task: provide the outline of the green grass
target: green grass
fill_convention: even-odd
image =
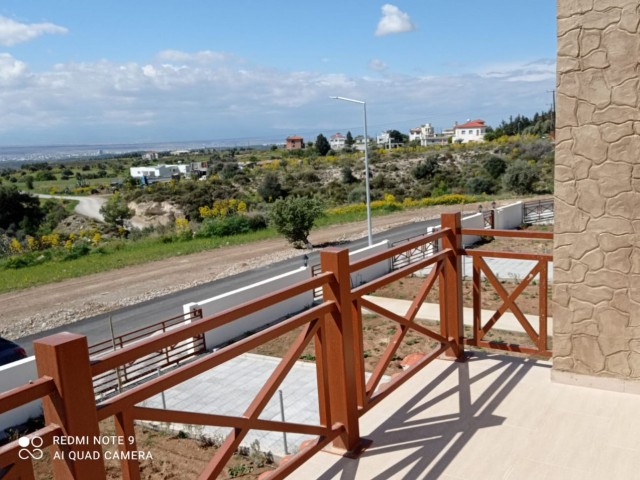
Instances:
[[[247,234],[220,238],[194,239],[189,241],[176,241],[169,243],[165,243],[159,238],[149,238],[133,242],[127,241],[115,241],[101,249],[102,253],[92,253],[86,256],[71,261],[55,260],[40,264],[17,269],[0,268],[0,293],[63,280],[140,264],[176,256],[188,255],[229,245],[237,245],[279,236],[273,229],[266,229],[261,231]]]

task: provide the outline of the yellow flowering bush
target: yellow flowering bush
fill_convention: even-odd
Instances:
[[[11,241],[10,246],[10,252],[14,254],[18,254],[22,252],[23,250],[21,243],[15,238],[14,237]]]
[[[206,206],[199,207],[199,213],[202,218],[223,218],[229,215],[238,214],[242,214],[247,212],[247,206],[245,202],[234,199],[226,199],[222,200],[216,200],[212,207]]]

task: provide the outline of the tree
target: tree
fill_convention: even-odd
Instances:
[[[412,175],[418,180],[429,179],[433,177],[438,170],[438,162],[436,157],[431,156],[418,163],[412,170]]]
[[[106,223],[116,227],[124,226],[124,221],[133,217],[135,211],[129,209],[125,200],[118,191],[100,208],[100,212],[103,216]]]
[[[323,134],[319,134],[317,137],[315,144],[315,148],[319,155],[322,156],[326,156],[327,154],[331,149],[330,143],[327,139]]]
[[[345,144],[346,147],[350,148],[354,145],[355,141],[350,131],[348,131],[346,135]]]
[[[351,184],[357,182],[357,178],[353,175],[352,170],[349,166],[344,166],[341,170],[341,178],[343,183],[347,184]]]
[[[490,177],[484,176],[480,176],[471,178],[467,182],[467,191],[472,194],[492,194],[496,192],[497,188],[496,181]]]
[[[518,159],[511,164],[506,170],[503,177],[503,184],[505,188],[518,194],[528,194],[534,192],[534,185],[539,179],[539,173],[535,165],[531,165],[524,160]]]
[[[492,178],[496,179],[502,175],[505,171],[507,166],[506,161],[501,157],[493,155],[483,161],[483,166]]]
[[[298,197],[289,197],[289,198],[277,200],[274,204],[270,214],[270,218],[276,229],[283,236],[298,249],[302,245],[310,246],[308,236],[316,220],[322,216],[324,212],[323,204],[316,198]]]
[[[264,177],[260,185],[257,190],[259,195],[263,198],[263,200],[268,202],[272,202],[278,199],[278,198],[285,197],[287,192],[283,188],[280,182],[277,174],[273,172],[268,172]]]
[[[7,229],[11,227],[23,229],[29,233],[34,232],[37,228],[44,215],[40,207],[39,199],[29,194],[20,192],[16,187],[12,186],[0,186],[0,228]]]
[[[390,138],[393,143],[397,143],[402,144],[408,141],[408,136],[401,133],[400,131],[396,130],[389,130],[388,133]]]

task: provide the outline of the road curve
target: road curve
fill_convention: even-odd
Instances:
[[[108,197],[104,196],[66,196],[42,194],[34,194],[37,196],[43,198],[51,198],[71,200],[79,202],[75,208],[76,213],[99,221],[104,222],[104,218],[100,212],[102,205],[107,202]]]

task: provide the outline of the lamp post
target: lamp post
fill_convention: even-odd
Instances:
[[[365,154],[364,162],[365,164],[365,181],[366,199],[368,242],[369,247],[373,244],[372,233],[371,207],[369,174],[368,151],[368,136],[367,125],[366,102],[364,101],[338,96],[333,96],[329,98],[360,104],[363,105],[364,118]]]

